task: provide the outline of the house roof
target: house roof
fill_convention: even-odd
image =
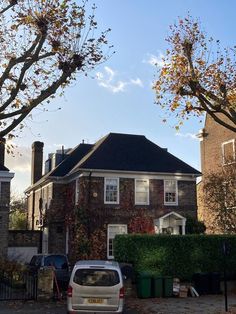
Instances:
[[[138,172],[165,173],[174,173],[200,175],[200,172],[179,159],[149,140],[144,135],[135,135],[114,133],[110,133],[101,139],[93,145],[91,144],[80,144],[70,151],[60,164],[48,173],[43,176],[34,186],[39,184],[40,184],[51,177],[63,177],[74,173],[79,170],[100,170]],[[30,186],[26,191],[30,190],[33,186]]]
[[[88,154],[91,149],[94,145],[88,144],[79,144],[79,145],[69,152],[63,161],[55,168],[50,172],[49,171],[48,176],[55,176],[62,177],[69,173],[84,156]]]
[[[179,159],[149,140],[144,135],[133,135],[125,134],[111,133],[94,145],[93,149],[77,164],[76,168],[82,169],[107,170],[123,171],[146,172],[173,173],[195,174],[200,176],[200,172]]]
[[[0,164],[0,171],[9,171],[9,169],[2,164]]]

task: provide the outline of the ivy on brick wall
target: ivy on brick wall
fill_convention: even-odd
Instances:
[[[154,233],[154,226],[152,217],[151,217],[142,209],[140,209],[138,213],[134,216],[131,219],[128,225],[129,234],[130,233],[141,233],[141,234],[145,233],[152,234]]]

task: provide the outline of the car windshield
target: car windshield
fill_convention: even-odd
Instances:
[[[112,286],[117,285],[120,281],[118,272],[114,270],[100,269],[78,269],[75,273],[73,280],[76,284],[84,286]]]
[[[39,266],[40,268],[41,264],[42,256],[38,256],[37,255],[33,256],[30,262],[30,265],[33,266]]]
[[[46,257],[45,256],[44,262],[44,266],[53,266],[57,269],[68,269],[68,265],[67,258],[65,256],[61,255],[51,255]]]

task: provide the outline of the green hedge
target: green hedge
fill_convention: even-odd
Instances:
[[[148,271],[152,273],[163,275],[171,275],[179,278],[183,280],[190,280],[193,274],[199,272],[221,272],[223,269],[223,252],[222,247],[225,240],[231,247],[230,254],[227,258],[227,268],[231,273],[236,273],[236,236],[232,235],[147,235],[132,234],[128,235],[120,235],[115,237],[114,244],[114,254],[116,261],[133,263],[136,271]]]

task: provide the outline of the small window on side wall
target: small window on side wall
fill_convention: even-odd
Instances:
[[[105,178],[104,185],[104,203],[109,204],[118,204],[119,202],[119,179],[117,178]]]
[[[135,204],[138,205],[149,205],[149,180],[147,179],[136,179],[135,182]]]
[[[75,190],[75,205],[78,205],[79,199],[79,179],[76,179]]]
[[[178,193],[177,181],[175,180],[165,180],[164,183],[164,204],[167,205],[178,205]]]
[[[235,139],[233,139],[222,143],[222,161],[223,165],[224,165],[230,164],[236,161],[236,150]]]

